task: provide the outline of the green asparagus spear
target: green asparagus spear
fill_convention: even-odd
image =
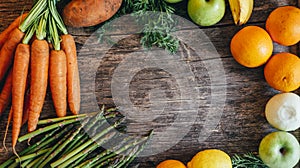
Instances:
[[[133,147],[133,149],[126,159],[123,160],[123,163],[121,163],[114,168],[121,168],[122,166],[126,168],[126,167],[130,166],[129,165],[136,157],[144,148],[146,146],[147,140],[148,140],[152,137],[153,133],[153,131],[150,132],[148,137],[146,137],[145,141],[143,141],[139,144],[137,146]]]
[[[32,159],[29,159],[21,163],[21,167],[25,167],[32,162],[35,158],[30,158]]]
[[[136,146],[131,149],[133,150],[129,150],[129,151],[125,156],[124,154],[125,158],[124,158],[119,162],[114,165],[114,168],[120,168],[125,165],[132,161],[132,159],[135,155],[136,157],[136,154],[140,147],[139,145]]]
[[[112,158],[110,158],[100,163],[99,163],[93,167],[102,168],[105,166],[110,165],[108,164],[116,160],[121,159],[119,158],[123,156],[115,155],[117,156],[115,156]]]
[[[26,167],[28,168],[32,168],[35,164],[41,160],[43,156],[41,156],[37,158],[30,162]]]
[[[86,124],[88,123],[89,119],[90,118],[85,118],[87,119],[84,119],[81,125],[77,128],[76,128],[74,132],[70,132],[69,135],[66,136],[66,139],[62,140],[59,143],[58,141],[59,146],[57,148],[53,148],[49,154],[47,158],[45,156],[44,159],[43,163],[39,166],[41,167],[45,166],[48,163],[62,151],[72,140],[73,142],[74,137],[79,134],[79,133]]]
[[[49,148],[41,150],[40,150],[37,152],[30,154],[19,157],[21,158],[17,158],[16,157],[15,162],[20,163],[18,162],[22,162],[26,160],[34,158],[47,152],[51,149]]]
[[[21,156],[24,154],[26,154],[34,152],[50,143],[51,141],[48,140],[54,135],[60,135],[66,132],[62,131],[59,130],[61,129],[59,128],[57,128],[55,129],[51,132],[50,133],[45,135],[41,140],[37,142],[32,145],[28,146],[26,149],[19,153],[20,157]],[[70,130],[69,129],[70,127],[68,127],[64,129]],[[58,131],[60,131],[60,132],[58,134]],[[53,139],[52,140],[53,142]]]
[[[112,138],[113,138],[113,136],[117,133],[115,132],[111,132],[109,133],[103,137],[102,137],[100,141],[96,141],[98,142],[92,144],[87,148],[76,155],[75,155],[71,158],[63,163],[64,164],[59,165],[60,168],[64,168],[71,164],[73,162],[80,158],[82,156],[88,153],[91,153],[92,152],[100,146]]]
[[[19,153],[20,157],[21,156],[25,154],[29,154],[27,153],[34,149],[38,146],[43,142],[53,135],[54,134],[60,129],[58,128],[57,128],[50,133],[44,136],[41,140],[37,142],[33,145],[30,146],[24,150]],[[9,166],[10,165],[15,162],[15,159],[18,158],[14,155],[6,161],[0,165],[0,168],[4,168]]]
[[[117,155],[115,151],[121,150],[120,149],[126,144],[134,138],[132,137],[125,137],[120,135],[113,140],[115,141],[110,141],[113,143],[118,140],[121,142],[116,146],[112,147],[111,149],[107,149],[100,153],[94,157],[86,161],[80,165],[78,166],[82,168],[87,168],[89,167],[99,160],[102,159],[100,162],[103,160],[110,158],[116,155]],[[114,145],[116,144],[112,144],[110,145]]]
[[[82,140],[84,143],[85,139],[88,139],[88,134],[87,136],[86,132],[89,132],[92,127],[99,121],[103,121],[97,126],[102,126],[103,122],[104,124],[102,113],[103,115],[103,110],[100,111],[95,117],[91,118],[87,118],[87,120],[83,122],[82,123],[83,127],[84,125],[84,129],[80,132],[83,132],[78,134],[74,137],[74,140],[69,146],[63,153],[64,154],[69,153],[72,149],[76,149],[81,143],[82,145]]]
[[[85,133],[84,132],[79,134],[74,138],[74,140],[69,146],[68,144],[68,148],[63,151],[60,155],[61,158],[62,156],[67,154],[79,147],[79,146],[85,142],[89,139],[89,136]]]
[[[95,141],[102,137],[107,133],[109,132],[120,123],[115,123],[115,125],[114,126],[110,126],[106,128],[98,134],[97,135],[96,134],[94,138],[90,139],[80,146],[73,151],[68,154],[64,156],[58,160],[51,164],[51,167],[58,167],[56,166],[60,165],[72,157],[77,154],[81,151],[88,147],[90,145]]]
[[[79,164],[83,162],[82,161],[86,159],[88,157],[89,153],[85,153],[87,154],[83,154],[80,158],[75,161],[74,160],[74,164],[73,162],[69,167],[73,167],[72,168],[74,167],[77,168],[82,168],[80,166],[78,167]]]
[[[48,152],[44,154],[42,158],[41,158],[39,162],[37,162],[34,166],[34,168],[43,167],[53,158],[50,154],[59,148],[61,144],[63,144],[67,139],[68,138],[71,136],[72,136],[72,135],[75,130],[75,133],[77,128],[75,126],[74,129],[61,139],[52,147],[51,148]]]
[[[58,127],[63,127],[63,126],[71,124],[79,121],[81,119],[77,118],[74,118],[76,119],[73,119],[57,123],[56,123],[52,125],[46,126],[47,127],[37,129],[37,130],[20,137],[19,137],[18,141],[21,142],[25,140],[29,139],[41,134],[49,131],[54,129]]]
[[[40,120],[38,121],[38,125],[49,124],[56,123],[61,121],[65,121],[70,119],[79,118],[84,118],[94,114],[96,113],[89,114],[91,113],[88,114],[84,114],[76,115],[67,116],[65,117],[55,118]]]

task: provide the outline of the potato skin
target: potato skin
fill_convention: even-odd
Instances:
[[[113,16],[118,10],[122,4],[122,0],[73,0],[65,6],[63,10],[63,14],[62,14],[64,22],[67,26],[78,27],[85,27],[94,26],[103,22],[107,20]]]

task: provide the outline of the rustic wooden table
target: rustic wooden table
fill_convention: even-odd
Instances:
[[[197,115],[190,119],[185,108],[174,112],[171,105],[162,112],[157,109],[154,115],[148,110],[152,103],[149,97],[154,95],[155,100],[166,102],[172,100],[181,89],[175,84],[178,79],[174,78],[164,70],[152,68],[144,69],[133,75],[131,80],[122,79],[126,82],[119,86],[129,86],[129,98],[141,114],[126,113],[132,117],[144,115],[145,121],[134,121],[128,124],[129,132],[144,132],[152,129],[159,135],[148,149],[154,151],[162,148],[166,149],[151,156],[140,157],[135,160],[134,164],[140,164],[140,167],[153,167],[165,159],[178,159],[186,163],[191,159],[194,154],[201,150],[209,148],[217,148],[225,151],[230,155],[251,152],[257,153],[260,140],[267,134],[275,130],[267,122],[264,116],[264,108],[267,101],[278,92],[274,90],[265,82],[263,74],[263,67],[251,69],[241,66],[232,58],[229,48],[230,41],[234,34],[244,26],[234,26],[227,1],[227,8],[224,18],[215,26],[206,28],[200,27],[210,39],[221,57],[211,59],[212,63],[221,61],[224,69],[225,82],[215,86],[218,96],[225,98],[223,108],[215,111],[222,114],[212,114],[220,118],[217,123],[212,123],[207,135],[202,135],[203,124],[208,124],[203,119],[216,121],[212,118],[205,118],[212,105],[212,82],[210,76],[210,70],[196,56],[193,49],[186,45],[181,44],[179,52],[185,62],[192,70],[201,102],[199,105]],[[70,34],[74,35],[77,44],[77,48],[80,53],[78,58],[79,62],[82,87],[82,110],[94,109],[95,101],[97,107],[103,104],[110,106],[114,104],[115,99],[111,86],[114,73],[123,59],[141,48],[139,44],[140,36],[136,35],[127,36],[114,45],[100,61],[97,55],[97,50],[84,48],[85,43],[96,29],[92,28],[78,29],[68,28]],[[0,31],[4,30],[23,10],[27,11],[31,8],[32,0],[0,0]],[[255,1],[255,7],[252,15],[247,25],[257,25],[263,27],[268,14],[278,6],[290,5],[299,6],[300,0],[270,0],[266,1]],[[50,92],[46,98],[44,109],[41,118],[54,116]],[[183,120],[192,122],[181,122],[175,131],[165,135],[163,130],[168,127],[175,121],[178,114],[182,114]],[[300,46],[284,47],[275,44],[274,52],[288,51],[300,55]],[[2,162],[12,154],[10,147],[11,138],[8,138],[7,143],[10,151],[6,152],[0,145],[0,162]],[[7,112],[1,117],[0,128],[0,138],[2,143],[7,117]],[[183,27],[182,31],[191,32],[199,27]],[[173,143],[178,134],[183,135],[177,143]],[[300,130],[292,132],[300,140]],[[27,144],[19,144],[16,150],[20,150]],[[198,139],[202,136],[209,136],[204,141]],[[300,88],[294,92],[300,95]],[[26,128],[22,129],[22,134],[26,133]],[[141,110],[150,112],[150,114],[141,112]],[[187,32],[186,36],[192,38]],[[184,126],[189,126],[187,131]],[[119,34],[120,38],[125,34]],[[140,116],[134,119],[142,119]],[[12,136],[10,131],[8,137]],[[163,97],[156,96],[163,95]]]

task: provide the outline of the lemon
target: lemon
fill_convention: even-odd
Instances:
[[[197,153],[187,165],[188,168],[232,168],[232,164],[230,156],[224,152],[220,150],[216,149],[206,149],[208,150],[204,150]]]

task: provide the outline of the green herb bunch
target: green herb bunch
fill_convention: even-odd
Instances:
[[[235,168],[268,168],[268,166],[264,164],[262,160],[257,156],[251,153],[246,153],[248,154],[238,155],[234,155],[232,158],[232,167]]]
[[[172,16],[175,12],[175,8],[167,3],[163,0],[123,0],[122,5],[119,10],[109,21],[105,22],[106,25],[98,30],[98,36],[100,41],[102,41],[108,25],[114,18],[120,17],[127,14],[131,14],[136,18],[136,22],[141,25],[141,23],[143,27],[140,33],[142,35],[141,40],[141,45],[145,48],[150,48],[154,46],[160,47],[165,49],[171,53],[175,53],[178,49],[179,45],[179,40],[170,34],[175,31],[176,31],[175,27],[176,27],[177,22]],[[145,13],[151,15],[152,13],[156,17],[147,16],[145,19]]]

